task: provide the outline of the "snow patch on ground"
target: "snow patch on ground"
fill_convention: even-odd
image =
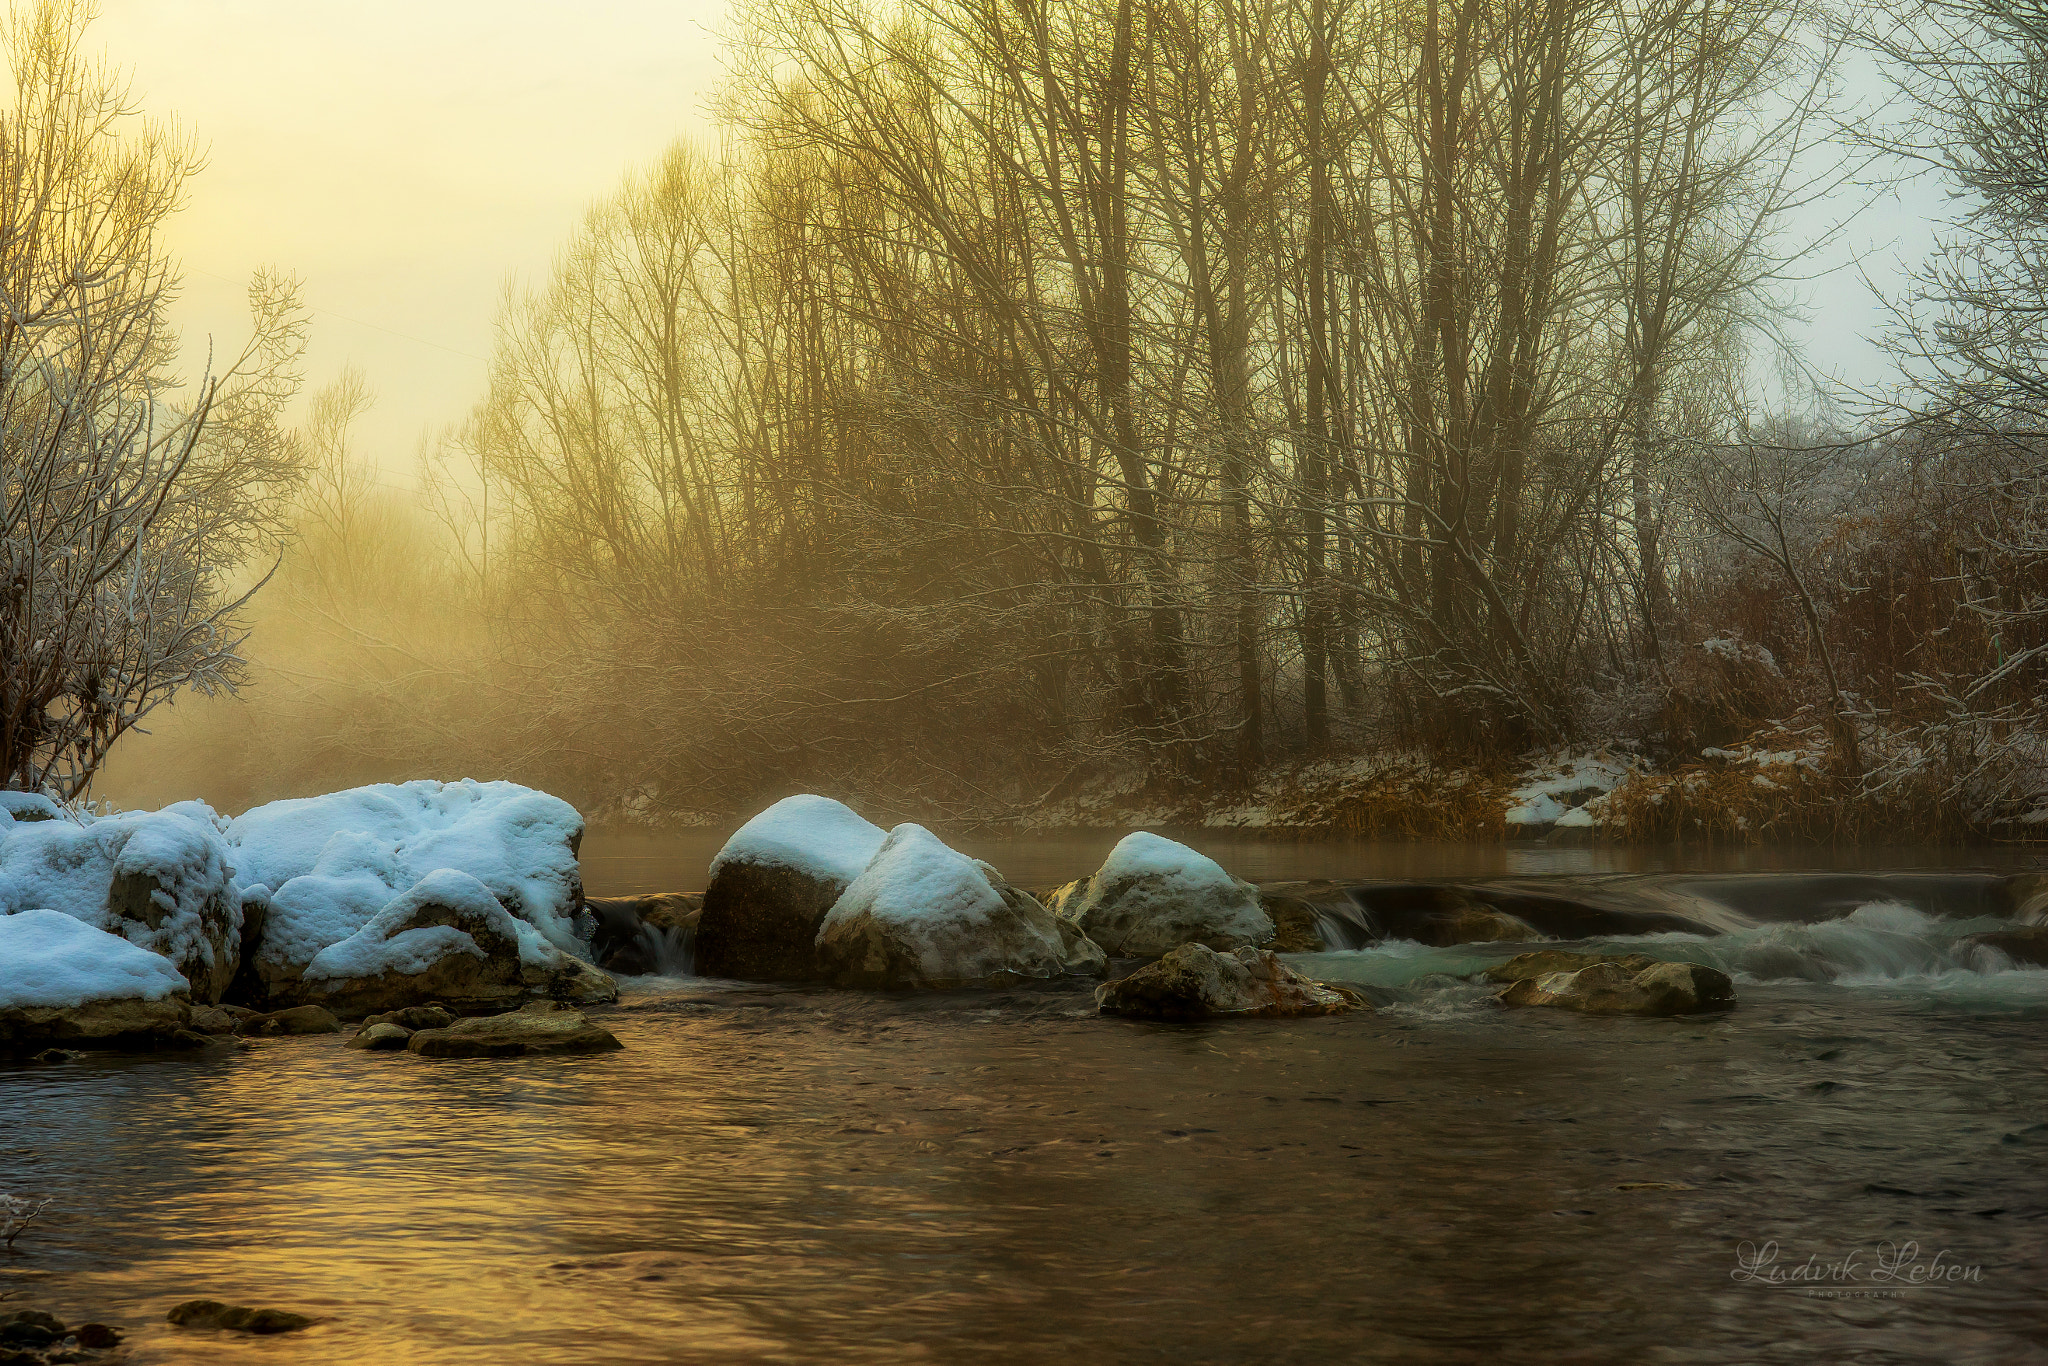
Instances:
[[[750,820],[729,838],[708,869],[713,879],[728,861],[787,867],[823,882],[852,883],[883,846],[885,832],[836,800],[810,793],[784,798]]]
[[[1589,827],[1597,824],[1598,804],[1636,769],[1633,760],[1603,749],[1593,753],[1554,752],[1523,771],[1521,784],[1508,794],[1505,821],[1510,826],[1538,826]]]
[[[157,1000],[188,989],[187,981],[168,960],[57,909],[35,908],[0,917],[0,1009],[76,1007],[92,1000]]]

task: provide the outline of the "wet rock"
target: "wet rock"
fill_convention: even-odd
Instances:
[[[1496,997],[1509,1006],[1553,1006],[1587,1013],[1672,1016],[1724,1009],[1736,1004],[1732,980],[1719,970],[1701,964],[1660,962],[1636,971],[1619,962],[1603,962],[1577,969],[1517,980]]]
[[[409,1032],[422,1029],[445,1028],[454,1023],[458,1017],[455,1013],[437,1004],[410,1007],[369,1016],[362,1022],[365,1027],[384,1024],[395,1025]]]
[[[589,1053],[620,1050],[623,1046],[609,1031],[591,1024],[580,1011],[558,1008],[552,1002],[501,1015],[462,1019],[445,1028],[418,1031],[408,1040],[408,1051],[429,1058],[489,1058],[561,1053]]]
[[[752,819],[731,837],[712,862],[695,941],[696,967],[701,975],[761,981],[808,981],[824,979],[828,971],[817,954],[818,931],[826,915],[880,847],[885,833],[836,800],[808,794],[784,799]]]
[[[336,1033],[340,1032],[340,1022],[334,1014],[319,1005],[304,1005],[267,1013],[251,1015],[236,1022],[235,1033],[244,1036],[291,1036]]]
[[[430,1002],[444,1002],[458,1011],[501,1011],[533,998],[561,999],[583,1004],[606,1004],[617,999],[617,986],[605,973],[549,944],[535,928],[515,918],[478,878],[445,868],[429,874],[378,912],[357,933],[320,951],[305,968],[293,990],[301,998],[347,1016],[384,1012]]]
[[[41,1348],[57,1343],[69,1334],[63,1321],[48,1313],[32,1309],[24,1309],[0,1315],[0,1345],[18,1348]]]
[[[1467,943],[1523,942],[1541,939],[1545,937],[1527,922],[1516,916],[1487,905],[1459,898],[1454,903],[1428,916],[1421,941],[1433,947],[1450,947]]]
[[[1063,913],[1075,921],[1086,935],[1113,957],[1151,957],[1164,955],[1183,943],[1196,943],[1227,952],[1246,945],[1269,945],[1278,929],[1261,904],[1259,889],[1234,877],[1195,850],[1147,832],[1135,832],[1119,842],[1103,865],[1088,881],[1085,890],[1062,901]]]
[[[88,1322],[75,1327],[72,1331],[81,1347],[90,1350],[100,1351],[107,1350],[119,1345],[125,1336],[121,1330],[102,1323]]]
[[[953,851],[920,825],[898,825],[821,922],[816,945],[817,960],[840,985],[882,988],[947,988],[997,985],[1022,979],[1053,979],[1068,973],[1070,951],[1076,968],[1084,973],[1105,960],[1085,954],[1086,937],[1064,938],[1055,919],[1031,895],[1006,883],[994,868]]]
[[[350,1048],[372,1051],[404,1051],[415,1032],[394,1024],[378,1023],[367,1026],[350,1039],[346,1046]]]
[[[189,1026],[191,1030],[203,1034],[231,1034],[235,1031],[236,1017],[217,1006],[199,1006],[192,1011]]]
[[[1991,931],[1965,936],[1959,943],[1994,949],[2004,954],[2015,964],[2048,966],[2048,925],[2032,925],[2009,930]]]
[[[31,1061],[44,1064],[54,1064],[72,1061],[84,1055],[76,1051],[51,1048],[32,1054]]]
[[[1488,982],[1509,983],[1580,969],[1598,964],[1616,964],[1635,972],[1654,966],[1659,961],[1639,953],[1623,955],[1602,955],[1555,949],[1530,951],[1489,967],[1481,974]]]
[[[1320,918],[1311,904],[1297,897],[1261,893],[1261,904],[1276,926],[1276,935],[1268,947],[1276,952],[1287,953],[1320,952],[1327,948],[1320,927]]]
[[[1274,953],[1246,946],[1226,955],[1196,942],[1177,946],[1158,961],[1097,989],[1097,1007],[1104,1013],[1159,1019],[1187,1020],[1229,1015],[1295,1015],[1328,1014],[1365,1006],[1363,998],[1310,980],[1282,963]]]
[[[183,1303],[168,1311],[167,1320],[173,1325],[186,1328],[237,1331],[260,1335],[268,1335],[303,1330],[314,1322],[310,1317],[279,1309],[232,1306],[217,1300],[200,1299]]]

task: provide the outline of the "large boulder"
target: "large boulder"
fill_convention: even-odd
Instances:
[[[819,928],[826,915],[881,847],[886,833],[835,800],[808,794],[783,799],[746,823],[730,838],[713,861],[695,936],[696,967],[700,975],[766,981],[817,981],[828,973],[816,954]]]
[[[1613,964],[1627,969],[1632,974],[1654,965],[1659,961],[1643,954],[1606,955],[1558,949],[1546,949],[1522,953],[1504,961],[1490,965],[1481,974],[1487,982],[1513,983],[1601,964]]]
[[[1313,981],[1288,967],[1272,952],[1246,946],[1226,955],[1199,943],[1187,943],[1122,979],[1104,983],[1095,993],[1102,1013],[1172,1020],[1191,1020],[1222,1016],[1282,1016],[1328,1014],[1366,1006],[1361,997]]]
[[[841,985],[888,988],[955,988],[1059,977],[1071,970],[1088,971],[1094,964],[1084,949],[1070,948],[1057,920],[1030,895],[1005,883],[993,869],[952,850],[920,825],[897,826],[824,917],[816,936],[816,954],[823,971]]]
[[[1736,1004],[1732,980],[1717,969],[1694,963],[1655,962],[1639,970],[1619,962],[1604,962],[1572,970],[1519,979],[1497,995],[1502,1004],[1513,1006],[1550,1006],[1594,1014],[1673,1016],[1725,1009]]]
[[[241,965],[243,906],[219,818],[202,803],[185,802],[158,812],[134,812],[102,817],[64,815],[34,821],[13,818],[0,841],[0,913],[52,908],[167,959],[187,981],[192,998],[208,1004],[220,1000]]]
[[[459,1013],[502,1011],[539,997],[592,1005],[617,999],[617,987],[604,973],[552,946],[533,926],[512,916],[483,883],[465,873],[445,868],[429,874],[386,905],[354,934],[319,951],[300,973],[291,993],[302,1001],[351,1017],[438,1002]]]
[[[1061,897],[1061,913],[1073,920],[1088,937],[1110,955],[1121,957],[1158,957],[1187,942],[1226,952],[1242,947],[1269,945],[1278,931],[1262,904],[1258,888],[1233,877],[1207,857],[1181,844],[1147,832],[1136,832],[1122,839],[1086,885]]]
[[[0,1048],[13,1050],[59,1042],[117,1043],[167,1037],[186,1028],[190,1007],[187,981],[167,959],[59,911],[39,907],[0,917]]]
[[[590,953],[577,854],[584,823],[573,807],[557,798],[507,782],[464,782],[422,781],[376,785],[322,796],[269,803],[235,819],[227,833],[243,886],[264,888],[265,924],[248,979],[255,995],[273,1003],[295,999],[299,979],[317,955],[362,931],[373,919],[438,871],[453,870],[481,884],[501,908],[560,951],[581,959]]]

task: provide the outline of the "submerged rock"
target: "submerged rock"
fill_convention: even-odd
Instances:
[[[921,826],[906,823],[893,830],[821,922],[816,941],[817,959],[824,971],[841,985],[892,988],[945,988],[995,985],[1014,980],[1055,978],[1070,972],[1099,972],[1106,959],[1083,935],[1063,936],[1059,923],[1033,896],[1004,882],[994,869],[954,851]]]
[[[1556,949],[1548,949],[1528,952],[1490,966],[1481,974],[1488,982],[1509,983],[1580,969],[1598,964],[1615,964],[1636,972],[1655,965],[1659,961],[1643,954],[1603,955]]]
[[[1189,847],[1147,832],[1135,832],[1119,842],[1101,868],[1086,881],[1086,887],[1060,897],[1061,912],[1111,956],[1156,958],[1188,942],[1228,952],[1242,946],[1271,944],[1278,928],[1261,903],[1259,889],[1230,875],[1216,863]]]
[[[1103,984],[1096,992],[1098,1007],[1104,1013],[1182,1021],[1224,1015],[1295,1015],[1328,1014],[1366,1006],[1363,997],[1318,983],[1294,971],[1270,951],[1245,946],[1228,955],[1198,943],[1187,943],[1124,978]]]
[[[746,823],[730,838],[713,861],[697,928],[695,950],[697,969],[702,975],[764,981],[811,981],[827,975],[816,949],[823,919],[880,848],[886,834],[841,803],[825,797],[807,794],[783,799]]]
[[[1717,969],[1694,963],[1657,962],[1638,970],[1619,962],[1601,962],[1583,968],[1518,979],[1496,997],[1509,1006],[1553,1006],[1594,1014],[1625,1014],[1659,1016],[1683,1015],[1727,1008],[1736,1004],[1732,980]]]
[[[32,909],[0,917],[0,1049],[36,1049],[52,1042],[150,1045],[186,1030],[191,1012],[186,979],[162,956],[54,909]]]
[[[399,1025],[387,1023],[368,1024],[347,1042],[347,1048],[371,1051],[402,1051],[406,1048],[414,1032]]]
[[[345,1015],[361,1015],[432,1002],[443,1002],[458,1012],[502,1010],[536,997],[599,1005],[616,999],[617,987],[602,972],[552,946],[531,926],[514,918],[479,880],[457,870],[438,870],[395,899],[352,936],[321,951],[305,968],[291,994]]]
[[[193,1329],[225,1330],[267,1335],[304,1330],[315,1321],[310,1317],[279,1309],[233,1306],[217,1300],[200,1299],[181,1303],[168,1312],[166,1320],[175,1326]]]
[[[244,1036],[298,1036],[340,1032],[340,1022],[333,1013],[317,1005],[304,1005],[278,1011],[250,1015],[236,1022],[235,1033]]]
[[[2015,964],[2048,966],[2048,925],[2030,925],[2009,930],[1991,931],[1965,936],[1959,943],[1993,949],[2004,954]]]
[[[413,1034],[407,1045],[408,1051],[430,1058],[488,1058],[560,1053],[589,1053],[620,1050],[624,1047],[612,1033],[591,1023],[580,1011],[556,1008],[550,1002],[537,1004],[503,1015],[462,1019],[445,1028],[421,1030]]]

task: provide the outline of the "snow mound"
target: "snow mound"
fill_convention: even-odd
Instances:
[[[1197,893],[1228,888],[1234,892],[1239,888],[1238,881],[1218,864],[1190,847],[1149,832],[1139,831],[1126,836],[1117,844],[1096,874],[1104,882],[1130,878],[1157,878],[1166,880],[1164,890]]]
[[[407,975],[419,975],[450,952],[464,952],[481,959],[489,955],[472,934],[453,924],[406,927],[422,910],[440,907],[480,923],[503,944],[518,943],[521,960],[546,966],[556,954],[532,926],[513,918],[480,880],[451,868],[433,871],[406,892],[392,899],[355,933],[318,951],[304,970],[305,979],[367,978],[386,972]]]
[[[1222,951],[1270,942],[1277,930],[1254,887],[1235,878],[1210,858],[1182,844],[1141,830],[1122,838],[1079,894],[1062,899],[1061,914],[1074,920],[1088,937],[1113,956],[1158,957],[1184,943],[1197,942]]]
[[[216,999],[239,965],[242,904],[217,816],[202,803],[188,802],[160,812],[130,812],[112,816],[14,821],[0,840],[0,912],[52,909],[171,961],[193,983],[202,999]]]
[[[417,891],[428,877],[445,869],[465,874],[505,911],[561,950],[583,958],[589,951],[579,930],[581,883],[577,854],[583,819],[566,801],[513,783],[421,780],[398,785],[379,784],[317,797],[279,801],[254,809],[229,823],[227,834],[243,882],[273,889],[258,969],[274,985],[300,974],[322,951],[354,936],[402,895]]]
[[[188,990],[188,982],[167,959],[58,910],[37,907],[0,917],[0,1009],[69,1008],[104,1000],[158,1000]]]
[[[1504,820],[1510,826],[1562,825],[1568,828],[1594,825],[1597,812],[1586,807],[1611,792],[1633,771],[1629,762],[1604,751],[1593,754],[1553,756],[1524,771],[1522,784],[1509,794]]]
[[[873,985],[948,986],[980,983],[1005,972],[1030,977],[1054,977],[1064,971],[1062,940],[1050,916],[1026,898],[1031,915],[1022,914],[996,889],[990,867],[951,849],[921,825],[905,823],[893,829],[823,919],[817,937],[818,948],[853,977]]]
[[[852,883],[875,856],[886,838],[885,832],[836,800],[810,793],[784,798],[750,820],[731,836],[709,866],[712,879],[727,863],[750,863],[786,867],[822,882]]]

